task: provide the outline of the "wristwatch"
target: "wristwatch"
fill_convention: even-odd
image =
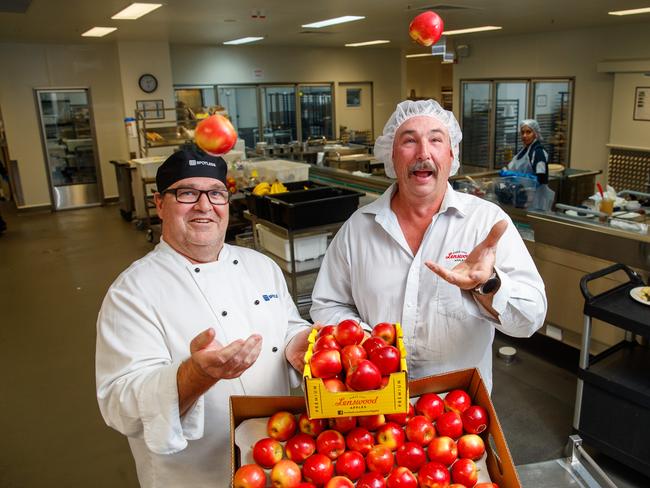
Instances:
[[[474,288],[472,292],[482,295],[488,295],[496,293],[499,289],[501,285],[501,281],[498,275],[494,269],[488,280]]]

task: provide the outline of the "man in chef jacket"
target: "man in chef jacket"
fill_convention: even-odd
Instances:
[[[163,222],[161,242],[149,254],[134,263],[116,279],[106,295],[98,317],[96,360],[97,395],[101,412],[107,424],[127,436],[135,461],[140,484],[144,487],[209,487],[226,486],[230,479],[229,396],[234,395],[287,395],[290,388],[290,364],[300,371],[310,325],[301,319],[288,291],[281,271],[270,259],[252,250],[224,244],[229,214],[229,193],[225,186],[227,166],[222,158],[210,156],[191,147],[172,154],[157,172],[155,201],[158,213]]]
[[[447,179],[459,169],[458,151],[462,135],[455,117],[433,100],[400,102],[375,144],[375,156],[384,163],[386,175],[398,180],[376,200],[355,212],[337,234],[327,251],[313,291],[312,320],[327,324],[350,318],[358,320],[368,329],[380,322],[400,322],[404,332],[409,374],[413,378],[473,367],[478,367],[489,391],[492,385],[492,343],[496,329],[515,337],[530,337],[543,323],[547,306],[543,283],[523,242],[511,220],[498,206],[477,197],[454,191]]]

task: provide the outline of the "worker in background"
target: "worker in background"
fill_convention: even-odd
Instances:
[[[524,119],[519,126],[519,130],[522,142],[524,146],[508,164],[506,169],[516,172],[526,174],[535,174],[539,184],[548,184],[548,154],[542,145],[543,140],[541,134],[539,125],[537,121],[533,119]]]
[[[544,284],[517,230],[505,212],[497,205],[474,196],[454,191],[447,179],[459,169],[458,152],[462,134],[455,117],[433,100],[400,102],[375,144],[374,154],[384,165],[386,176],[398,179],[378,199],[356,211],[337,233],[327,251],[313,291],[311,318],[321,323],[337,323],[344,319],[355,319],[368,329],[380,322],[400,322],[403,328],[410,377],[415,378],[466,368],[478,368],[489,390],[492,384],[492,344],[496,329],[515,337],[530,337],[543,323],[546,311]]]
[[[229,193],[226,188],[226,162],[189,147],[171,155],[157,171],[155,200],[158,213],[163,222],[161,242],[150,253],[134,263],[115,280],[103,301],[97,325],[96,368],[97,396],[101,412],[107,424],[127,436],[134,457],[141,487],[225,487],[231,476],[229,399],[231,395],[289,395],[291,365],[301,373],[310,327],[300,316],[287,289],[283,274],[272,260],[253,250],[224,244],[229,214]],[[295,387],[301,378],[295,375]]]

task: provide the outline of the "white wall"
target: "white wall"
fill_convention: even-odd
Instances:
[[[650,87],[650,78],[642,73],[616,73],[615,76],[610,139],[611,144],[641,148],[650,151],[650,121],[633,120],[636,87]],[[645,100],[646,105],[650,100]]]
[[[405,97],[410,95],[411,90],[415,90],[416,97],[429,97],[441,101],[441,89],[444,87],[452,87],[453,79],[453,64],[441,64],[442,56],[428,56],[430,57],[410,58],[406,59],[406,84],[403,95]]]
[[[114,168],[110,165],[109,160],[122,158],[127,155],[123,121],[124,113],[122,108],[118,58],[115,44],[88,44],[80,45],[0,43],[0,64],[3,72],[0,78],[0,98],[11,159],[17,159],[26,207],[51,204],[37,111],[33,93],[33,88],[89,87],[92,96],[99,160],[105,195],[117,194]]]

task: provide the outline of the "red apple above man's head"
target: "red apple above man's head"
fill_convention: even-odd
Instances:
[[[368,471],[375,471],[385,476],[392,470],[394,463],[394,455],[390,448],[383,445],[375,445],[368,453],[366,456],[366,464]]]
[[[316,444],[314,438],[307,434],[303,433],[299,433],[288,440],[285,445],[285,451],[287,458],[299,464],[301,464],[316,451]]]
[[[393,346],[385,346],[375,350],[370,354],[369,358],[379,369],[382,375],[389,375],[400,370],[400,354],[398,349]]]
[[[329,334],[327,335],[319,336],[314,343],[312,352],[315,353],[323,350],[328,349],[340,350],[341,348],[340,344],[335,339],[334,335]]]
[[[447,436],[441,436],[433,439],[429,444],[427,448],[427,453],[430,461],[433,461],[449,466],[457,460],[458,456],[458,452],[456,442],[451,438]]]
[[[337,474],[344,476],[354,481],[361,477],[361,475],[366,471],[366,466],[364,457],[360,452],[354,451],[346,451],[337,458],[335,469]]]
[[[317,437],[316,442],[317,452],[327,456],[333,461],[345,451],[345,439],[340,432],[330,429],[323,432]]]
[[[344,476],[335,476],[329,480],[326,484],[324,488],[354,488],[354,483],[349,479]]]
[[[473,487],[476,485],[478,478],[478,469],[474,461],[470,459],[460,459],[454,463],[451,468],[451,478],[454,483],[459,483],[467,487]]]
[[[436,435],[435,429],[432,423],[424,415],[416,415],[407,422],[405,429],[405,434],[409,441],[414,442],[422,446],[428,445]]]
[[[461,415],[464,430],[468,433],[473,434],[479,434],[487,428],[488,422],[488,415],[486,410],[482,407],[478,405],[472,405],[464,411]]]
[[[334,465],[329,457],[318,453],[307,458],[303,464],[302,469],[303,478],[307,481],[312,483],[319,487],[322,486],[330,480],[334,473]]]
[[[444,24],[441,18],[435,12],[427,11],[420,14],[413,19],[409,26],[409,34],[412,39],[422,46],[428,47],[436,43],[442,34],[444,29]]]
[[[386,488],[386,482],[384,477],[381,473],[374,471],[370,471],[361,476],[357,482],[356,488]]]
[[[366,391],[378,389],[381,385],[382,377],[380,370],[374,363],[366,359],[361,361],[350,369],[346,378],[346,385],[350,390],[361,391]]]
[[[366,429],[372,432],[377,430],[378,428],[386,423],[386,418],[384,414],[372,414],[374,415],[358,416],[357,419],[358,426]]]
[[[425,393],[418,398],[415,405],[415,412],[419,415],[423,415],[428,418],[431,422],[435,421],[444,411],[444,402],[436,393]]]
[[[347,391],[347,387],[345,385],[340,379],[336,377],[326,378],[322,380],[325,387],[328,391],[333,392],[338,392]]]
[[[315,437],[323,431],[326,430],[328,424],[326,419],[310,419],[306,413],[302,413],[299,417],[298,422],[299,428],[301,432],[311,436]]]
[[[399,466],[394,468],[387,478],[386,483],[387,488],[418,488],[418,482],[416,476],[407,467]]]
[[[195,142],[202,150],[211,155],[223,155],[230,151],[234,146],[237,140],[237,134],[231,122],[225,117],[218,114],[214,114],[200,121],[197,125],[195,131]]]
[[[344,320],[338,324],[334,333],[337,342],[342,346],[357,344],[361,344],[364,338],[364,331],[357,321],[347,319],[349,320]]]
[[[448,411],[439,416],[435,424],[438,435],[450,437],[457,440],[463,433],[463,427],[461,418],[459,414],[453,411]]]
[[[385,341],[389,345],[394,345],[396,342],[396,330],[394,324],[390,323],[379,323],[373,327],[371,333],[371,337],[379,337]]]
[[[302,479],[302,474],[299,466],[294,462],[288,459],[284,459],[275,464],[272,469],[270,476],[273,486],[277,488],[297,488]]]
[[[483,439],[479,436],[475,434],[467,434],[460,437],[457,442],[458,454],[460,458],[468,458],[475,461],[480,459],[485,452],[485,447]]]
[[[335,417],[328,419],[329,428],[337,431],[343,434],[347,433],[354,429],[357,425],[357,421],[356,417],[350,416],[345,416],[341,417]]]
[[[365,340],[361,345],[365,349],[367,354],[369,355],[375,350],[388,345],[382,338],[378,337],[370,337]]]
[[[448,488],[450,481],[450,473],[446,466],[437,462],[428,462],[421,467],[418,473],[420,488]]]
[[[467,409],[471,406],[471,398],[466,392],[462,390],[457,389],[451,391],[445,396],[444,401],[445,406],[446,410],[455,412],[461,414]]]
[[[346,445],[349,450],[357,451],[365,456],[375,444],[374,436],[366,429],[361,427],[356,427],[346,435]]]
[[[279,441],[271,438],[263,438],[256,442],[253,447],[253,458],[256,463],[264,468],[272,468],[276,463],[282,459],[284,453],[282,445]]]
[[[272,438],[282,442],[287,440],[295,434],[298,426],[295,416],[291,412],[279,411],[272,415],[267,422],[267,435]]]
[[[415,413],[413,405],[409,403],[408,408],[408,412],[404,413],[400,413],[386,414],[386,420],[389,421],[394,422],[400,425],[406,425],[408,421],[415,415]]]
[[[367,358],[367,354],[365,349],[360,345],[354,344],[345,346],[340,350],[342,364],[345,371],[348,371],[354,367],[357,366],[360,361]]]
[[[423,464],[427,462],[426,452],[422,446],[414,442],[406,442],[405,444],[398,448],[395,454],[397,465],[406,467],[413,472],[417,472]]]
[[[309,362],[312,375],[312,377],[321,378],[328,378],[338,375],[342,370],[342,365],[339,351],[332,349],[324,349],[313,354]]]
[[[387,422],[387,423],[379,427],[376,432],[376,438],[377,444],[385,445],[394,451],[396,450],[405,443],[405,433],[401,426],[392,422]]]
[[[233,488],[265,488],[266,484],[266,475],[263,469],[256,464],[248,464],[240,467],[235,473],[233,481]]]

